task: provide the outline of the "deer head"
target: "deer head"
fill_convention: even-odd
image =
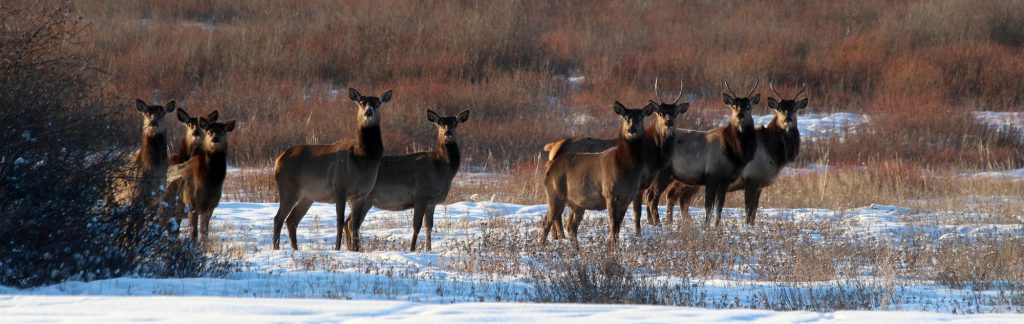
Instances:
[[[359,108],[357,116],[358,123],[361,127],[368,126],[374,126],[379,125],[380,119],[380,115],[379,110],[382,104],[390,101],[392,96],[392,90],[385,91],[380,97],[366,96],[362,96],[358,91],[353,88],[349,88],[349,93],[350,99],[356,102]]]
[[[164,133],[165,129],[164,125],[162,121],[165,115],[175,110],[175,100],[170,100],[162,106],[156,105],[149,105],[140,99],[136,99],[136,108],[143,116],[143,134],[146,136],[151,136]]]
[[[227,148],[227,134],[235,129],[236,124],[236,120],[230,120],[226,123],[212,122],[201,116],[198,120],[198,126],[204,132],[202,146],[203,150],[210,153],[215,152],[224,152]]]
[[[427,112],[427,116],[428,120],[436,125],[438,133],[437,136],[438,142],[444,144],[456,143],[456,130],[459,124],[465,123],[469,117],[469,110],[464,110],[456,116],[451,116],[441,117],[435,112],[428,109]]]
[[[663,127],[670,130],[674,128],[674,120],[679,114],[684,113],[688,110],[689,103],[678,103],[683,94],[683,84],[681,79],[680,82],[680,87],[678,95],[673,101],[669,102],[662,99],[658,86],[658,78],[655,79],[654,87],[655,97],[657,101],[653,100],[649,100],[649,106],[655,106],[655,125],[658,127]]]
[[[643,118],[650,115],[655,112],[655,107],[651,105],[647,105],[645,108],[639,109],[631,109],[627,108],[619,102],[617,100],[614,104],[614,112],[621,117],[623,121],[620,133],[622,137],[628,140],[632,140],[644,136],[642,135],[643,123]]]
[[[776,91],[770,82],[770,89],[779,99],[778,101],[770,95],[767,101],[769,108],[773,110],[776,116],[774,120],[780,128],[787,130],[791,130],[797,128],[797,111],[804,109],[808,103],[808,99],[806,96],[801,99],[796,99],[806,90],[806,83],[801,87],[800,91],[789,99],[783,99],[784,97]]]
[[[201,143],[203,135],[203,130],[199,128],[198,118],[192,117],[182,108],[177,108],[177,119],[186,127],[185,135],[189,143]],[[214,111],[208,114],[205,118],[208,122],[216,122],[220,114],[216,109]]]
[[[732,110],[730,122],[741,129],[747,127],[753,127],[752,110],[760,101],[760,93],[754,94],[759,84],[759,78],[745,97],[738,97],[726,81],[725,85],[729,93],[723,93],[723,97],[724,103]]]

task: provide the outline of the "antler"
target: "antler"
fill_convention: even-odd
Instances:
[[[748,97],[748,98],[756,91],[759,84],[759,79],[758,77],[755,84],[746,97]]]
[[[778,97],[779,97],[779,100],[782,100],[783,98],[783,96],[776,91],[773,86],[773,83],[771,82],[770,81],[769,86],[771,91]]]
[[[727,81],[724,82],[727,89],[733,97],[737,97],[734,91],[732,90]]]
[[[796,100],[806,89],[806,83],[803,83],[801,89],[797,94],[793,96],[793,100]]]
[[[680,79],[680,86],[679,93],[677,97],[673,102],[673,105],[677,104],[681,98],[683,94],[683,81],[684,80]]]
[[[656,97],[656,99],[660,102],[664,102],[662,98],[661,97],[658,85],[658,81],[660,77],[661,76],[657,77],[654,83],[654,89]]]

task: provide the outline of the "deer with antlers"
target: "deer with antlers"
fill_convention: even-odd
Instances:
[[[807,107],[808,97],[797,99],[805,91],[806,86],[802,87],[795,95],[787,99],[775,90],[774,86],[770,84],[770,89],[779,99],[770,96],[767,100],[769,108],[773,110],[775,116],[767,125],[756,128],[757,150],[755,156],[743,169],[739,178],[728,187],[729,192],[743,190],[746,216],[745,222],[750,225],[754,224],[762,190],[774,182],[784,167],[795,160],[799,154],[800,144],[800,134],[797,125],[797,112]],[[678,185],[670,190],[670,205],[672,200],[679,200],[682,215],[686,217],[689,203],[696,194],[696,188],[685,186]]]
[[[753,159],[758,147],[751,112],[753,108],[760,100],[760,93],[754,94],[759,83],[759,79],[745,97],[738,97],[729,85],[725,83],[728,93],[723,93],[723,101],[731,110],[729,123],[725,126],[706,131],[698,131],[677,129],[672,147],[669,168],[674,179],[685,184],[705,187],[705,226],[709,225],[712,212],[716,215],[715,226],[719,225],[726,192],[730,184],[738,179],[748,162]]]
[[[674,134],[674,119],[681,113],[688,111],[689,103],[680,103],[683,93],[683,84],[680,80],[680,87],[677,97],[670,102],[662,98],[657,77],[654,84],[654,89],[656,101],[650,99],[649,104],[655,106],[654,117],[654,122],[644,130],[645,144],[644,152],[647,168],[642,179],[642,188],[647,188],[652,180],[666,168],[671,146],[666,143],[670,143]],[[580,138],[569,138],[547,144],[544,149],[549,152],[549,163],[559,155],[567,153],[596,153],[615,147],[618,139],[606,139],[584,137]],[[640,236],[640,224],[642,195],[638,195],[632,200],[633,213],[635,224],[635,234]],[[560,233],[556,230],[555,237]]]
[[[374,187],[384,149],[380,130],[381,106],[392,99],[392,90],[387,90],[380,97],[363,96],[355,89],[349,87],[349,96],[357,105],[357,126],[355,140],[344,140],[328,145],[300,145],[289,148],[276,158],[275,174],[280,200],[280,206],[274,220],[273,237],[273,246],[275,250],[280,248],[280,233],[283,225],[287,224],[292,249],[298,249],[296,233],[297,226],[314,201],[336,204],[337,226],[334,250],[340,250],[343,236],[348,233],[346,245],[350,251],[359,251],[359,241],[358,226],[365,215],[362,210],[369,210],[363,205],[356,205],[355,202],[364,202]],[[347,223],[344,214],[346,201],[352,204],[352,211]]]
[[[623,119],[615,147],[598,153],[569,153],[559,154],[550,164],[545,176],[544,185],[547,193],[549,210],[542,223],[541,243],[545,244],[548,233],[555,227],[554,239],[559,239],[564,236],[561,225],[564,208],[568,206],[571,211],[568,232],[573,243],[578,249],[577,232],[586,210],[607,210],[609,217],[609,246],[615,246],[627,207],[641,189],[644,175],[648,168],[645,149],[645,137],[642,133],[644,117],[651,115],[656,109],[655,105],[649,103],[644,109],[630,109],[615,101],[614,112]]]

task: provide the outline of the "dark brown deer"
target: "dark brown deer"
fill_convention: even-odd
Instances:
[[[670,145],[664,145],[671,141],[674,131],[674,119],[681,113],[688,111],[689,103],[678,103],[683,94],[683,85],[681,81],[678,96],[671,103],[661,98],[657,77],[654,84],[655,97],[658,101],[651,100],[648,104],[656,106],[655,119],[650,127],[645,128],[645,161],[649,167],[642,180],[644,188],[648,187],[651,180],[667,166]],[[581,138],[568,138],[545,145],[545,150],[549,152],[549,163],[560,154],[569,153],[597,153],[611,148],[616,145],[616,139],[607,139],[583,137]],[[635,225],[635,234],[640,235],[641,204],[643,195],[638,195],[632,202]]]
[[[645,161],[643,126],[643,119],[656,111],[656,105],[650,104],[642,109],[628,109],[618,102],[614,102],[615,113],[621,117],[622,121],[616,146],[599,153],[571,153],[559,154],[550,164],[545,176],[544,185],[547,193],[549,210],[542,223],[541,243],[544,244],[551,228],[555,227],[554,239],[565,237],[561,227],[563,210],[567,205],[571,209],[569,229],[570,238],[578,249],[577,232],[585,210],[607,210],[609,217],[609,246],[615,245],[627,207],[641,189],[641,181],[648,167]]]
[[[182,124],[186,128],[178,148],[178,152],[170,157],[170,164],[180,164],[185,162],[192,156],[199,153],[202,149],[201,145],[204,132],[198,126],[198,118],[192,117],[183,108],[177,108],[177,118]],[[219,116],[218,111],[214,110],[205,117],[208,122],[216,122]]]
[[[386,156],[382,158],[375,185],[368,198],[369,203],[363,202],[353,203],[353,207],[364,206],[360,213],[365,215],[372,206],[391,211],[400,211],[413,208],[413,231],[410,250],[415,252],[418,235],[425,221],[425,251],[431,251],[431,237],[435,207],[446,199],[450,190],[452,181],[460,166],[461,158],[456,132],[458,126],[469,119],[469,110],[464,110],[456,116],[441,117],[432,110],[427,110],[427,119],[437,127],[436,143],[432,151],[390,156]],[[357,229],[362,224],[355,224]]]
[[[773,110],[774,117],[769,124],[756,129],[758,147],[755,156],[744,168],[739,178],[728,187],[729,192],[740,190],[744,190],[744,198],[746,217],[745,222],[750,225],[754,224],[762,190],[774,182],[783,168],[795,160],[799,153],[800,145],[800,136],[797,124],[797,112],[807,107],[808,98],[796,99],[805,91],[805,87],[790,99],[785,99],[770,85],[771,90],[780,100],[770,97],[767,100],[769,108]],[[688,205],[697,192],[696,188],[681,186],[674,184],[677,188],[671,188],[668,200],[678,200],[681,208],[681,215],[688,217]]]
[[[132,208],[136,210],[125,224],[125,231],[133,236],[139,232],[145,224],[146,218],[138,212],[143,210],[152,211],[158,206],[165,188],[168,164],[168,155],[166,129],[166,125],[163,121],[166,114],[175,110],[175,100],[170,100],[162,106],[156,105],[149,105],[140,99],[136,99],[136,110],[143,115],[141,148],[131,154],[129,167],[114,176],[106,203],[108,207]]]
[[[228,134],[235,129],[236,123],[234,119],[225,123],[209,122],[201,116],[196,124],[202,132],[201,150],[190,158],[184,163],[172,166],[168,173],[168,192],[172,194],[180,194],[181,202],[188,210],[188,216],[191,228],[191,237],[200,243],[205,242],[209,232],[209,224],[213,211],[219,204],[227,168],[226,159],[228,152]]]
[[[274,220],[273,239],[273,249],[279,249],[280,233],[283,225],[287,223],[290,242],[293,249],[298,249],[296,233],[297,226],[314,201],[336,204],[337,225],[335,250],[340,250],[342,237],[348,232],[346,247],[352,251],[359,251],[358,228],[352,226],[361,224],[364,214],[359,213],[365,206],[356,206],[353,202],[364,201],[373,189],[384,149],[380,130],[381,106],[392,99],[392,90],[385,91],[380,97],[364,96],[354,89],[349,88],[349,98],[357,103],[357,126],[355,139],[348,139],[327,145],[300,145],[289,148],[276,159],[275,174],[280,200],[280,207]],[[344,214],[346,202],[353,203],[350,222],[346,223]]]
[[[737,97],[726,82],[729,93],[723,93],[723,101],[731,110],[730,120],[728,125],[707,131],[698,131],[677,129],[673,145],[670,169],[674,178],[684,184],[705,186],[705,209],[706,213],[705,226],[709,225],[711,213],[716,210],[716,227],[719,223],[726,191],[731,183],[738,179],[746,164],[753,159],[757,149],[757,141],[751,114],[752,108],[759,103],[760,93],[753,95],[759,84],[759,80],[745,97]]]
[[[168,163],[168,156],[166,126],[163,122],[164,116],[175,109],[175,101],[171,100],[162,106],[156,105],[149,105],[140,99],[136,100],[136,110],[143,115],[141,148],[131,154],[130,167],[122,174],[117,175],[112,185],[113,194],[110,203],[123,207],[129,206],[152,207],[158,205],[160,196],[165,185]]]

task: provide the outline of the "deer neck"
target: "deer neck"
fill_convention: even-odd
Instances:
[[[665,164],[670,152],[671,145],[665,144],[671,141],[674,136],[673,131],[661,123],[656,122],[645,130],[644,138],[647,148],[646,153],[648,154],[646,158],[649,163],[655,168],[659,168]]]
[[[166,135],[162,132],[158,132],[154,133],[148,134],[142,138],[141,148],[138,157],[138,162],[141,169],[146,170],[150,170],[160,168],[166,168],[168,158],[167,145],[167,140]]]
[[[631,139],[627,139],[624,135],[620,134],[616,141],[615,158],[616,163],[622,168],[632,168],[642,166],[644,159],[644,135],[636,136]]]
[[[454,141],[446,142],[439,140],[435,143],[435,147],[432,156],[436,160],[448,165],[453,174],[458,171],[461,161],[461,156],[458,144]]]
[[[203,151],[200,155],[196,156],[198,172],[202,174],[202,180],[208,184],[217,185],[222,184],[226,176],[226,149],[221,150],[216,150],[211,152],[207,151]]]
[[[799,154],[800,146],[801,142],[799,130],[797,127],[787,129],[780,126],[779,118],[777,114],[770,124],[766,128],[769,134],[774,140],[776,148],[770,148],[775,152],[769,152],[776,163],[780,165],[794,161]]]
[[[357,132],[355,148],[354,149],[356,155],[378,159],[383,155],[383,147],[381,131],[379,125],[361,126]]]

